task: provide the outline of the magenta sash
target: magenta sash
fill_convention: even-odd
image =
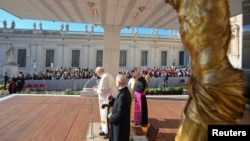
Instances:
[[[135,108],[134,119],[135,123],[139,123],[141,119],[141,111],[142,107],[141,100],[141,96],[145,96],[145,92],[139,92],[135,91]]]

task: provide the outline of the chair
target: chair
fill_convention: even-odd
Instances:
[[[159,128],[157,128],[153,125],[150,123],[149,122],[147,128],[146,132],[146,136],[148,140],[149,141],[155,141],[156,136],[159,130]]]

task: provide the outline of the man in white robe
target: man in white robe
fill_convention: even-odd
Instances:
[[[131,94],[131,106],[134,98],[134,94],[136,86],[136,79],[133,77],[129,79],[128,84],[129,85],[127,85],[129,90]]]
[[[111,95],[114,97],[116,97],[118,93],[118,89],[116,88],[115,81],[112,75],[108,73],[106,73],[102,67],[97,67],[95,73],[96,71],[97,76],[98,76],[101,78],[99,82],[98,86],[94,86],[94,92],[98,94],[99,104],[100,115],[101,123],[101,133],[100,131],[99,135],[103,136],[107,135],[109,131],[107,123],[107,117],[108,113],[107,112],[107,108],[102,108],[103,103],[104,104],[108,104],[109,103],[108,96]]]

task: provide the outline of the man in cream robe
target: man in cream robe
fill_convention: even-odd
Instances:
[[[101,78],[98,85],[94,87],[94,91],[98,94],[99,104],[100,115],[101,123],[101,133],[100,131],[99,135],[103,136],[108,134],[107,117],[108,113],[107,112],[107,108],[104,108],[103,110],[102,106],[103,104],[107,104],[109,103],[108,96],[111,95],[114,97],[116,97],[118,93],[118,91],[115,84],[115,81],[112,75],[108,73],[104,72],[104,68],[100,67],[97,67],[96,70],[96,74]]]
[[[131,94],[131,106],[134,98],[134,96],[136,85],[136,79],[133,77],[129,79],[128,84],[127,86]]]

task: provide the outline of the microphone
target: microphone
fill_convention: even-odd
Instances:
[[[86,84],[85,82],[83,89],[84,90],[88,89],[86,87],[92,80],[96,78],[94,74],[87,82],[86,80]],[[91,89],[92,89],[92,88],[91,87]]]

